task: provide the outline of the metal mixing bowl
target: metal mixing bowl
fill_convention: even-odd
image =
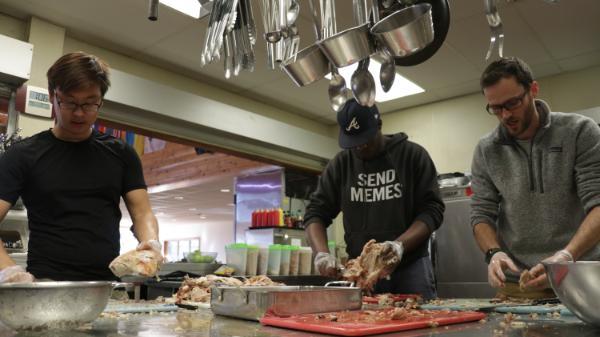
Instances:
[[[113,283],[108,281],[60,282],[13,283],[0,284],[0,320],[9,327],[16,329],[61,328],[91,321],[97,318],[106,306],[113,288]]]
[[[598,310],[598,303],[600,303],[600,261],[579,261],[574,263],[570,262],[558,263],[543,263],[548,276],[551,286],[563,304],[573,313],[583,321],[596,326],[600,326],[600,310]]]

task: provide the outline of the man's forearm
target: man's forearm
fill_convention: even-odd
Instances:
[[[314,252],[329,252],[327,241],[327,235],[325,226],[319,222],[312,222],[306,226],[306,231],[308,238],[308,240]]]
[[[133,228],[135,237],[137,238],[139,242],[147,241],[152,240],[158,240],[159,238],[158,233],[159,235],[158,223],[156,218],[151,212],[144,215],[133,219]]]
[[[3,269],[10,266],[15,265],[15,263],[10,257],[7,252],[4,248],[3,245],[0,245],[0,269]],[[1,239],[0,242],[1,243],[2,243]]]
[[[493,248],[499,248],[500,246],[499,242],[498,242],[496,230],[490,225],[486,223],[477,223],[473,228],[474,235],[477,242],[480,248],[484,253]]]
[[[600,241],[600,206],[597,206],[591,210],[585,218],[578,230],[565,249],[570,252],[575,260],[579,259],[583,255]]]
[[[405,251],[408,252],[412,251],[422,244],[422,242],[428,239],[431,233],[428,226],[424,222],[420,221],[415,221],[406,231],[399,236],[396,240],[402,242],[402,247],[403,245]]]

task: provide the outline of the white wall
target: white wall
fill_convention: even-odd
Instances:
[[[481,92],[469,95],[394,112],[387,113],[382,116],[384,133],[394,133],[402,131],[408,134],[409,139],[422,145],[428,150],[439,172],[470,171],[473,150],[481,137],[491,131],[498,123],[496,117],[488,115],[484,108],[486,102]],[[539,80],[540,86],[539,98],[548,102],[553,111],[570,112],[600,106],[600,66],[545,78]]]

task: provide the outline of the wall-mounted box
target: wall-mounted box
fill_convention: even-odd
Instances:
[[[15,39],[0,34],[0,83],[11,85],[11,86],[18,87],[30,78],[31,67],[33,51],[33,46],[32,44]]]

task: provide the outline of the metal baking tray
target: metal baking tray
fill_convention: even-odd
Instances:
[[[347,310],[361,310],[362,302],[361,288],[355,287],[333,287],[311,286],[286,286],[264,287],[248,287],[215,287],[211,289],[211,309],[215,314],[257,321],[267,313],[279,316],[287,316],[297,314],[314,313]]]

